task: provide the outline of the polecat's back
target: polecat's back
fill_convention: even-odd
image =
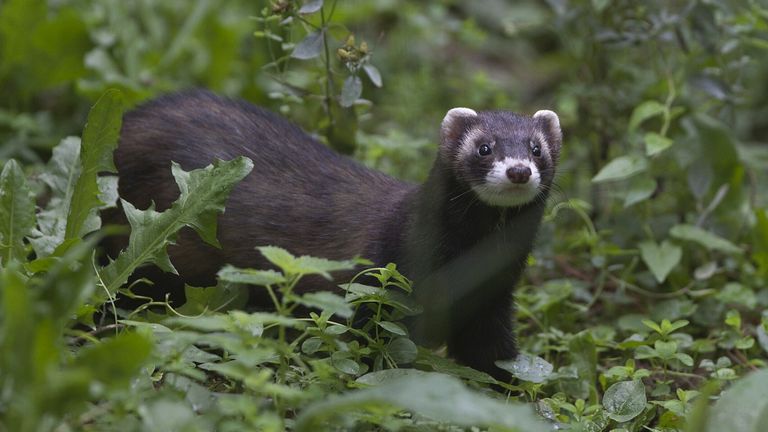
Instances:
[[[153,200],[160,211],[168,207],[180,193],[171,175],[171,161],[177,162],[185,170],[202,168],[216,159],[229,160],[242,155],[251,158],[254,164],[252,172],[232,190],[224,215],[220,215],[218,237],[223,247],[219,252],[202,243],[190,232],[185,232],[170,253],[185,280],[212,283],[210,276],[224,263],[253,267],[264,264],[254,247],[269,244],[284,247],[293,253],[343,259],[367,253],[372,238],[377,238],[388,213],[393,211],[392,204],[414,187],[370,169],[334,152],[279,116],[250,104],[221,98],[204,91],[191,91],[160,97],[126,114],[115,159],[120,177],[119,188],[121,197],[139,208],[147,208]]]

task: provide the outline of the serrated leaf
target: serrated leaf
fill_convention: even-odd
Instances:
[[[662,283],[673,269],[680,263],[682,256],[682,248],[665,239],[660,245],[652,241],[646,241],[639,244],[642,259],[651,271],[658,282]]]
[[[51,196],[43,210],[37,214],[37,228],[33,230],[29,240],[39,258],[45,257],[53,253],[56,248],[64,242],[67,217],[72,196],[74,192],[76,181],[80,174],[81,166],[79,157],[80,153],[80,139],[76,137],[66,137],[53,149],[51,158],[47,163],[45,171],[40,175],[40,179],[50,188]]]
[[[24,239],[32,230],[35,226],[35,202],[32,196],[23,171],[17,162],[11,158],[4,166],[0,175],[0,264],[7,265],[11,260],[26,261]]]
[[[609,414],[610,418],[618,422],[627,422],[642,413],[646,405],[647,401],[644,384],[638,380],[636,381],[627,381],[615,383],[607,389],[603,397],[602,405]]]
[[[628,128],[630,132],[634,131],[642,122],[646,120],[661,114],[666,110],[665,106],[657,101],[652,100],[648,100],[635,107],[630,118]]]
[[[327,279],[332,279],[331,272],[354,269],[357,265],[357,261],[353,260],[331,260],[307,256],[296,257],[284,249],[273,246],[263,246],[257,248],[268,261],[277,266],[287,275],[308,275],[317,274],[321,275]]]
[[[375,86],[379,88],[383,86],[383,83],[381,75],[378,69],[374,66],[370,64],[364,64],[363,68],[371,82]]]
[[[65,239],[77,238],[82,236],[94,228],[93,223],[88,224],[88,219],[95,217],[95,212],[104,203],[99,199],[100,193],[98,178],[99,172],[116,172],[112,156],[117,145],[122,121],[122,116],[124,105],[121,93],[115,89],[109,89],[101,96],[89,113],[83,134],[80,153],[81,169],[80,174],[77,179],[69,208],[65,233]]]
[[[314,13],[322,9],[324,1],[322,0],[310,0],[301,6],[301,7],[298,11],[299,14],[306,15]]]
[[[324,31],[316,31],[308,35],[300,42],[296,45],[291,55],[291,57],[304,60],[311,59],[319,56],[322,51],[323,45]]]
[[[673,142],[671,139],[656,133],[651,132],[644,135],[644,139],[646,151],[646,156],[652,156],[657,154],[663,151],[672,146]]]
[[[180,196],[164,213],[157,212],[152,208],[145,210],[139,210],[123,200],[124,211],[131,226],[131,230],[128,247],[119,254],[116,260],[102,269],[101,277],[108,292],[113,293],[124,283],[137,267],[146,263],[154,263],[166,271],[175,271],[166,252],[167,246],[175,241],[176,234],[183,226],[191,226],[208,242],[215,241],[216,224],[216,214],[223,210],[224,204],[231,189],[251,171],[253,165],[249,158],[241,157],[225,162],[217,160],[212,165],[180,175],[182,171],[177,165],[173,171],[181,192]]]
[[[353,315],[353,310],[343,297],[327,291],[320,291],[318,292],[311,292],[303,295],[296,300],[299,303],[305,306],[322,310],[344,318],[348,318]]]
[[[513,360],[496,361],[497,366],[509,372],[519,379],[535,383],[540,383],[545,381],[553,372],[553,365],[540,357],[521,353]]]
[[[743,253],[742,249],[731,242],[721,237],[711,233],[694,225],[681,224],[675,226],[670,230],[670,234],[674,237],[683,240],[691,241],[699,244],[710,250],[716,250],[727,253],[734,254],[739,254]]]
[[[427,373],[423,374],[411,374],[390,380],[380,385],[370,388],[348,392],[342,395],[330,397],[309,406],[296,419],[295,428],[296,432],[309,432],[319,430],[324,430],[323,425],[333,424],[331,419],[336,415],[352,411],[360,411],[381,412],[382,407],[393,407],[413,412],[424,417],[468,427],[498,427],[504,430],[532,432],[543,432],[551,429],[543,420],[536,416],[533,410],[529,405],[506,403],[468,388],[455,378],[439,374]]]
[[[638,173],[646,170],[647,166],[647,161],[644,157],[636,156],[621,156],[614,159],[607,164],[590,180],[595,183],[610,181],[620,180],[628,178]]]
[[[350,75],[345,80],[341,92],[340,105],[343,107],[349,107],[353,105],[362,94],[362,81],[357,75]]]
[[[228,282],[264,286],[273,285],[287,281],[282,273],[272,270],[268,270],[244,269],[235,267],[230,265],[226,265],[217,273],[218,279]]]

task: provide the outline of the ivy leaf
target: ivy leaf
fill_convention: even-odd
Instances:
[[[353,105],[362,94],[362,80],[358,76],[354,75],[349,75],[345,80],[342,89],[341,94],[340,105],[343,107],[349,107]]]
[[[647,401],[644,384],[639,380],[634,381],[627,381],[615,383],[607,389],[604,395],[602,403],[610,418],[620,423],[629,421],[642,413],[646,406]]]
[[[670,230],[670,234],[674,237],[683,240],[691,241],[699,244],[710,250],[717,250],[725,253],[734,254],[739,254],[743,253],[742,249],[731,242],[723,238],[698,227],[693,225],[684,224],[680,224],[675,226]]]
[[[658,282],[662,283],[673,269],[679,264],[682,257],[682,248],[665,239],[660,246],[653,241],[647,241],[640,243],[639,247],[641,252],[641,257],[651,271]]]
[[[291,55],[291,57],[304,60],[311,59],[319,56],[322,50],[324,33],[323,31],[318,31],[309,34],[300,42],[296,45]]]
[[[81,172],[77,179],[69,208],[65,233],[65,239],[77,238],[82,236],[93,228],[92,224],[87,223],[89,218],[93,218],[97,209],[104,204],[99,198],[100,192],[98,177],[99,172],[116,172],[112,156],[118,141],[124,107],[121,92],[115,89],[109,89],[101,96],[89,113],[82,140],[80,152]]]
[[[131,228],[128,247],[120,253],[118,257],[103,269],[101,276],[109,293],[114,293],[140,265],[151,262],[166,271],[176,272],[166,252],[167,246],[175,241],[176,234],[184,226],[192,227],[208,244],[216,244],[216,214],[224,210],[224,204],[231,189],[251,171],[253,165],[249,158],[241,157],[226,162],[217,160],[213,164],[201,169],[188,172],[184,172],[177,164],[173,164],[172,171],[181,192],[179,198],[164,212],[157,212],[151,207],[146,210],[139,210],[129,203],[123,200],[123,207]]]
[[[619,180],[628,178],[638,173],[646,170],[647,166],[647,161],[644,157],[636,156],[621,156],[612,160],[606,165],[592,178],[592,182],[596,183]]]
[[[23,171],[17,162],[12,159],[6,162],[0,174],[0,263],[6,265],[13,259],[25,262],[26,255],[24,241],[24,237],[30,233],[35,225],[35,202],[32,196]]]

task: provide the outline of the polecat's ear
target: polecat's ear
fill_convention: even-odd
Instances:
[[[471,109],[462,107],[457,107],[449,110],[446,114],[441,125],[441,134],[444,142],[447,141],[455,141],[461,136],[465,129],[467,124],[467,120],[478,117],[477,112]]]
[[[538,120],[542,126],[542,130],[552,138],[556,139],[559,143],[562,139],[562,133],[558,116],[555,112],[548,110],[538,110],[533,116],[533,118]]]

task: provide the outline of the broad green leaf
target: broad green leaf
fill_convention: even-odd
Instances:
[[[691,241],[699,244],[710,250],[715,250],[731,254],[741,254],[743,250],[731,242],[721,237],[693,225],[681,224],[675,226],[670,230],[670,234],[674,237],[683,240]]]
[[[286,280],[282,273],[272,270],[241,269],[230,265],[225,265],[217,274],[220,280],[229,282],[262,286],[273,285],[284,282]]]
[[[69,208],[65,233],[65,239],[81,237],[94,227],[88,225],[87,220],[94,217],[98,208],[104,204],[99,198],[100,194],[98,174],[102,172],[116,172],[112,157],[113,152],[117,145],[121,126],[124,107],[122,96],[118,90],[112,89],[104,93],[92,108],[89,113],[83,134],[80,153],[81,169],[80,174],[77,179]]]
[[[299,303],[305,306],[322,310],[344,318],[349,318],[353,313],[351,306],[347,303],[343,297],[328,291],[321,291],[317,292],[311,292],[303,295],[296,300]]]
[[[379,412],[384,407],[389,407],[403,409],[425,417],[462,426],[492,427],[502,431],[539,432],[549,431],[550,427],[536,415],[530,406],[504,402],[469,389],[455,378],[439,374],[410,374],[405,376],[387,381],[380,385],[371,388],[353,391],[337,396],[333,396],[308,406],[296,419],[295,430],[299,432],[308,432],[323,430],[325,426],[334,424],[333,418],[340,415],[362,411]]]
[[[342,87],[340,101],[340,105],[343,107],[351,107],[362,94],[362,81],[357,75],[350,75],[345,80]]]
[[[646,170],[647,166],[647,159],[639,156],[621,156],[612,160],[606,165],[592,178],[592,182],[596,183],[610,181],[620,180],[628,178],[638,173]]]
[[[331,356],[331,364],[338,370],[346,374],[351,375],[357,375],[360,371],[360,365],[349,357],[349,354],[346,352],[336,351]]]
[[[535,383],[541,383],[547,380],[553,371],[553,365],[540,357],[521,353],[513,360],[496,361],[497,366],[509,372],[518,379]]]
[[[23,171],[15,160],[9,160],[4,166],[0,175],[0,263],[5,265],[14,259],[25,263],[26,257],[24,239],[35,226],[35,202],[32,196]]]
[[[415,364],[426,367],[433,371],[464,379],[472,380],[477,382],[494,384],[499,382],[488,374],[469,367],[458,364],[452,360],[438,355],[424,348],[419,348],[419,354]]]
[[[413,362],[416,358],[418,354],[418,348],[410,339],[403,337],[399,337],[392,340],[387,346],[387,352],[397,364],[405,364]]]
[[[152,342],[142,335],[136,332],[124,332],[114,337],[83,349],[78,354],[73,366],[83,368],[91,375],[93,380],[103,385],[114,386],[124,386],[142,366],[152,350]]]
[[[298,13],[304,15],[308,14],[312,14],[322,9],[324,1],[322,0],[310,0],[305,3],[299,8]]]
[[[325,32],[323,31],[316,31],[308,35],[300,42],[296,45],[291,55],[291,57],[304,60],[314,58],[320,55],[323,47],[323,40]]]
[[[368,373],[356,379],[356,382],[369,385],[380,385],[393,380],[411,377],[414,376],[423,376],[428,375],[431,373],[415,369],[403,368],[399,368],[397,369],[387,369]]]
[[[396,335],[403,336],[407,336],[407,331],[403,327],[403,326],[394,322],[386,321],[381,321],[376,323],[384,329]]]
[[[679,264],[682,257],[682,248],[665,239],[660,245],[652,241],[645,241],[639,244],[642,259],[651,271],[658,282],[662,283],[673,269]]]
[[[624,203],[624,207],[627,208],[637,203],[644,201],[653,195],[657,188],[657,183],[655,179],[640,176],[633,178],[626,192]]]
[[[207,243],[216,244],[216,215],[224,209],[224,204],[231,189],[251,171],[253,165],[249,158],[240,157],[230,161],[217,161],[205,168],[185,173],[175,162],[172,171],[182,194],[169,209],[161,213],[157,212],[151,207],[146,210],[139,210],[123,200],[123,207],[131,228],[128,247],[119,254],[116,260],[104,267],[100,275],[109,293],[114,293],[141,264],[154,263],[166,271],[175,271],[166,252],[167,246],[175,241],[176,234],[183,226],[191,226]]]
[[[651,133],[644,134],[644,140],[646,148],[646,156],[653,156],[663,151],[672,146],[673,140],[657,133]]]
[[[646,397],[645,388],[641,380],[627,381],[615,383],[607,389],[603,397],[602,405],[609,414],[610,418],[620,423],[629,421],[642,413],[646,406],[647,401]]]
[[[761,432],[765,430],[765,426],[768,422],[768,370],[763,369],[752,373],[739,380],[731,387],[726,390],[710,410],[706,431],[711,432],[727,431],[732,432]]]
[[[628,128],[630,132],[634,131],[643,121],[662,114],[666,109],[664,105],[654,100],[648,100],[635,107],[629,121]]]

